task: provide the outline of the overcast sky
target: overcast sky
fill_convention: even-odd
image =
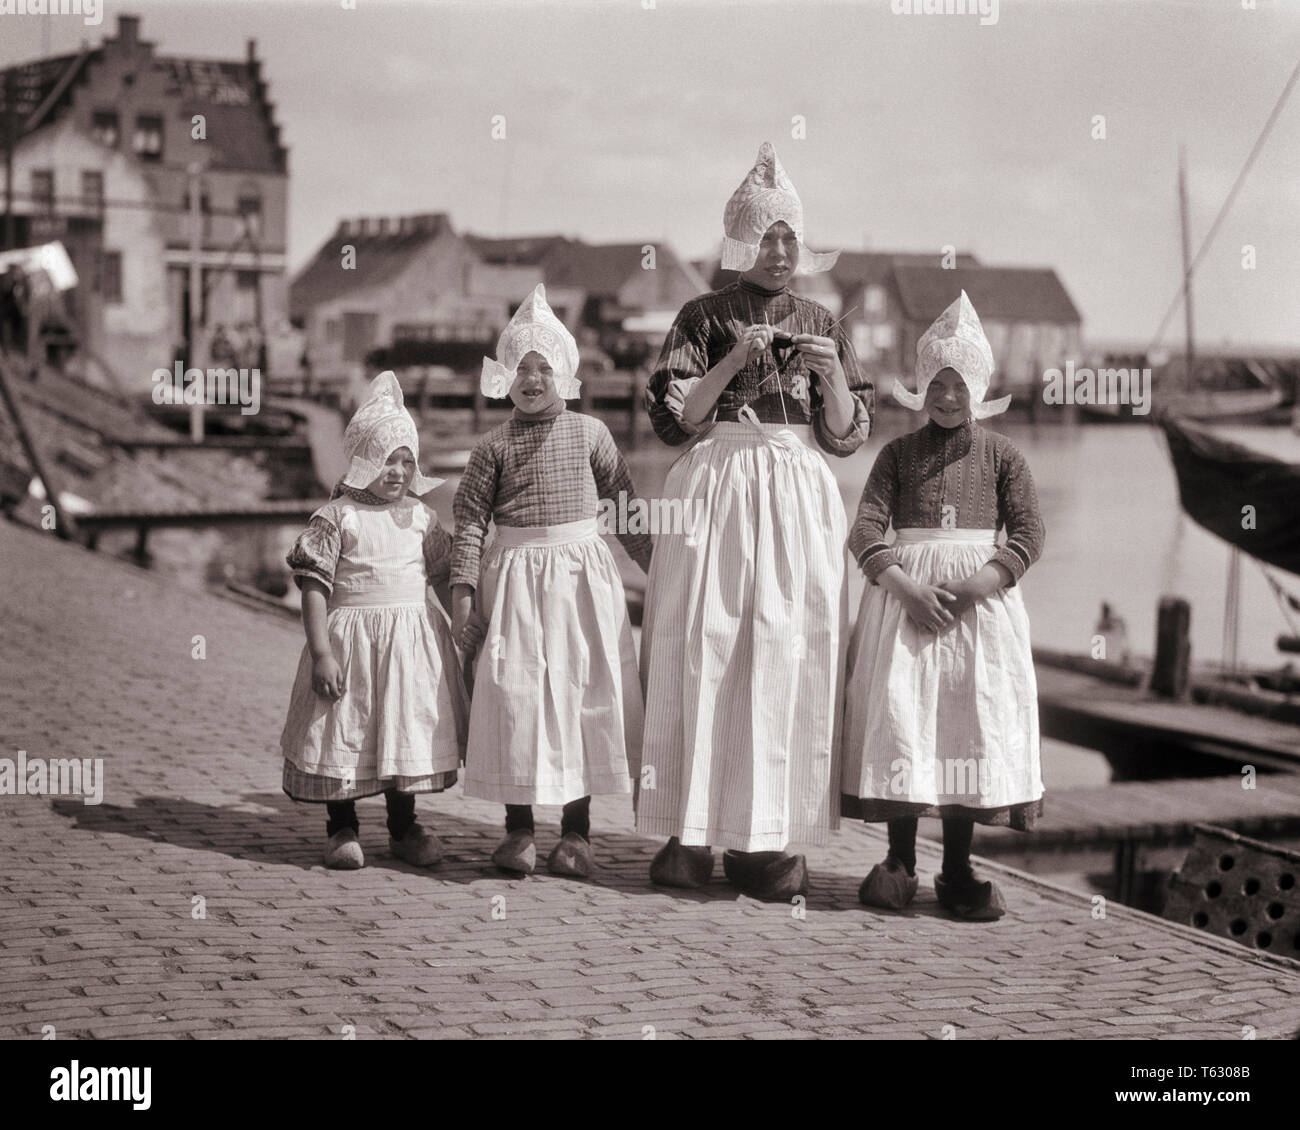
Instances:
[[[1188,149],[1193,247],[1203,238],[1300,55],[1300,1],[1242,0],[1001,0],[996,23],[984,26],[977,15],[895,15],[888,0],[830,4],[608,0],[602,3],[467,3],[318,0],[106,1],[103,24],[87,28],[79,17],[0,16],[0,62],[7,64],[112,35],[119,12],[135,12],[160,53],[239,59],[255,37],[290,157],[290,262],[295,269],[311,257],[341,217],[447,210],[456,229],[492,234],[559,232],[595,241],[665,240],[691,258],[716,251],[723,205],[766,138],[775,145],[803,198],[810,246],[934,251],[949,243],[992,264],[1052,265],[1079,306],[1089,339],[1149,341],[1180,281],[1176,187],[1178,145]],[[1300,345],[1300,95],[1292,96],[1198,274],[1195,293],[1198,339],[1207,344]],[[1256,247],[1257,270],[1241,268],[1245,243]],[[493,115],[505,115],[506,140],[491,138]],[[1105,115],[1106,140],[1093,140],[1093,115]],[[806,122],[806,139],[791,138],[796,114]],[[1180,318],[1165,339],[1181,341]]]

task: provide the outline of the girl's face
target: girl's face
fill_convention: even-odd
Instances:
[[[947,428],[959,427],[970,417],[970,403],[969,390],[964,380],[954,369],[944,368],[936,374],[927,388],[925,398],[925,410],[931,420],[940,426]]]
[[[558,404],[563,403],[556,389],[552,367],[544,357],[535,351],[529,351],[521,360],[516,372],[516,376],[509,393],[511,401],[521,413],[532,415],[544,412]]]
[[[742,274],[742,278],[757,285],[770,289],[778,289],[786,286],[799,262],[799,244],[792,229],[783,221],[778,221],[770,227],[761,240],[757,257],[754,266]]]
[[[381,473],[366,489],[373,494],[390,501],[400,500],[405,494],[417,469],[413,453],[407,447],[399,447],[390,454]]]

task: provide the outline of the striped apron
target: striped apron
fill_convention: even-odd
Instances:
[[[620,573],[592,518],[548,527],[499,527],[484,558],[476,599],[478,610],[490,622],[475,665],[464,784],[465,795],[506,804],[563,804],[587,795],[630,793],[628,756],[641,742],[643,709],[634,642]]]
[[[640,661],[646,696],[646,731],[637,776],[637,829],[645,834],[677,836],[687,845],[707,844],[744,851],[783,850],[790,843],[823,844],[839,822],[839,736],[847,612],[845,560],[846,515],[836,481],[814,444],[811,426],[724,422],[715,425],[675,462],[666,479],[665,496],[689,502],[695,519],[687,535],[659,534],[649,574]]]

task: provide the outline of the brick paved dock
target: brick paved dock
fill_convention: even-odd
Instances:
[[[720,876],[702,893],[665,893],[650,887],[645,874],[656,844],[633,835],[629,801],[598,800],[592,809],[600,871],[591,883],[540,876],[512,882],[490,868],[501,816],[495,807],[451,794],[418,802],[449,850],[443,866],[425,873],[388,858],[381,800],[360,805],[367,868],[332,874],[319,864],[324,813],[283,798],[275,745],[302,637],[293,624],[212,596],[174,591],[155,576],[42,534],[0,523],[0,757],[102,758],[107,782],[99,806],[71,797],[0,796],[0,1037],[38,1037],[51,1024],[59,1038],[340,1036],[350,1024],[358,1037],[571,1036],[657,1038],[866,1036],[890,1038],[1107,1037],[1239,1038],[1248,1025],[1262,1039],[1300,1030],[1300,968],[1112,904],[1098,919],[1089,900],[992,864],[1012,911],[995,925],[961,924],[939,915],[929,884],[938,851],[921,845],[922,894],[906,915],[872,911],[856,903],[857,883],[883,851],[883,837],[858,825],[846,826],[830,847],[809,854],[814,880],[805,913],[736,896]],[[538,848],[550,850],[558,811],[542,808]],[[207,658],[192,659],[195,635],[204,636]]]

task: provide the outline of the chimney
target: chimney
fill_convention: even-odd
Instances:
[[[256,39],[251,38],[247,40],[247,67],[251,80],[256,84],[260,82],[260,62],[257,57],[256,50],[257,43]]]
[[[397,218],[397,226],[398,234],[405,235],[410,231],[410,218],[404,215]]]
[[[133,15],[119,15],[117,40],[124,46],[133,47],[137,44],[140,22],[140,17]]]
[[[342,237],[347,237],[351,235],[351,221],[345,218],[339,220],[337,236]]]
[[[380,217],[377,221],[377,229],[376,234],[382,236],[388,236],[390,221],[388,217]]]

